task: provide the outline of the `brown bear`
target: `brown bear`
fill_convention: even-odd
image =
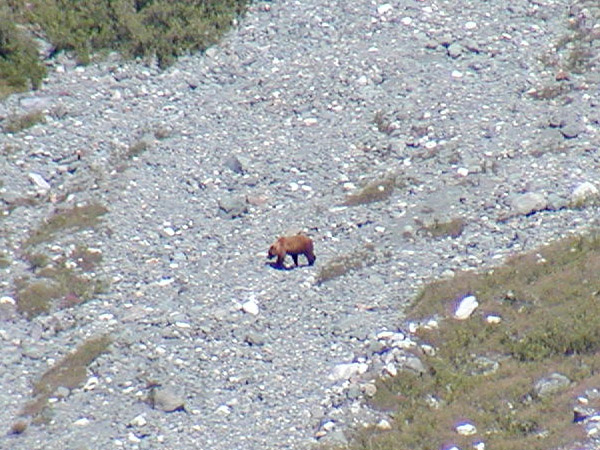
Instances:
[[[316,258],[313,251],[313,240],[303,234],[296,234],[298,235],[281,237],[269,248],[268,255],[269,260],[277,255],[277,259],[274,265],[279,268],[285,268],[284,263],[285,256],[288,254],[292,256],[294,262],[296,267],[298,266],[298,255],[303,254],[306,256],[309,265],[313,265]]]

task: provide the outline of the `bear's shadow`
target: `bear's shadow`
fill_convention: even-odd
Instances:
[[[293,264],[289,266],[285,266],[285,264],[281,266],[279,264],[278,266],[276,262],[268,262],[268,261],[264,263],[274,269],[282,271],[289,271],[304,267],[308,267],[310,265],[308,264],[301,264],[297,266],[293,265]]]

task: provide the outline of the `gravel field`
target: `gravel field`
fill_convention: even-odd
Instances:
[[[59,392],[42,425],[31,424],[23,434],[0,436],[1,449],[200,449],[223,450],[307,449],[318,440],[343,443],[352,424],[379,422],[384,416],[363,406],[362,395],[380,332],[406,330],[403,309],[424,283],[462,269],[480,269],[499,264],[508,256],[599,225],[599,203],[581,206],[581,201],[597,195],[600,184],[600,63],[599,5],[594,1],[538,0],[344,2],[309,0],[256,2],[235,30],[205,54],[185,57],[167,71],[123,62],[113,55],[102,63],[78,68],[64,55],[51,62],[50,76],[39,91],[10,97],[0,105],[0,120],[33,111],[44,111],[46,121],[18,133],[0,133],[0,248],[9,264],[0,270],[1,422],[8,431],[32,393],[32,384],[55,363],[90,337],[107,334],[114,340],[109,350],[88,367],[86,387]],[[31,249],[59,259],[79,244],[101,251],[102,263],[89,275],[106,281],[105,291],[86,302],[27,320],[15,310],[15,279],[34,273],[23,255],[24,241],[54,213],[96,201],[108,209],[96,226],[56,233]],[[315,240],[316,265],[278,271],[266,263],[266,252],[276,237],[302,230]],[[384,201],[350,207],[341,204],[366,183],[394,176],[393,194]],[[330,262],[355,252],[371,262],[341,277],[317,284],[320,271]],[[466,225],[459,237],[431,238],[420,227],[461,217]],[[360,379],[341,370],[350,362],[369,367]],[[582,44],[588,55],[568,39],[576,30],[590,39]]]

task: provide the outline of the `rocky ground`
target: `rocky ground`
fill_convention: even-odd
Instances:
[[[51,62],[51,75],[39,91],[11,97],[0,105],[0,119],[42,110],[46,121],[20,132],[1,134],[0,246],[9,265],[2,269],[0,343],[1,424],[12,424],[31,395],[31,384],[53,364],[90,337],[109,333],[114,344],[88,368],[89,386],[60,392],[44,425],[30,425],[24,433],[0,438],[0,448],[22,449],[95,448],[243,449],[306,448],[318,438],[341,443],[351,423],[378,423],[383,417],[363,406],[361,396],[371,388],[354,380],[356,372],[373,367],[373,350],[388,331],[406,330],[403,309],[425,282],[464,269],[479,269],[498,264],[507,256],[598,225],[598,207],[586,201],[598,193],[600,124],[598,7],[591,0],[574,3],[566,0],[461,2],[401,0],[387,3],[306,1],[257,2],[226,40],[203,55],[188,56],[165,72],[110,57],[104,63],[78,68],[65,56]],[[105,290],[90,301],[28,320],[15,312],[15,280],[33,271],[23,255],[24,242],[51,214],[94,201],[109,209],[96,227],[57,233],[34,250],[58,258],[79,243],[102,252],[102,263],[91,276],[107,281]],[[267,248],[278,235],[302,229],[315,239],[316,265],[292,270],[276,270],[265,263]],[[393,194],[385,201],[351,207],[339,205],[366,182],[396,176]],[[330,261],[366,249],[374,255],[365,267],[318,285],[317,278]],[[464,219],[464,231],[459,237],[431,238],[420,227],[455,218]],[[146,401],[152,383],[174,408]]]

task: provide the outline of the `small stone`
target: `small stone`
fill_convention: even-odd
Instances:
[[[99,383],[99,379],[95,376],[93,376],[89,378],[83,387],[84,392],[85,391],[89,391],[95,389]]]
[[[541,211],[547,208],[547,202],[543,195],[538,193],[532,192],[521,194],[514,197],[512,201],[512,208],[517,214],[526,215],[532,214],[538,211]]]
[[[495,315],[489,315],[487,316],[486,317],[486,322],[489,324],[499,324],[502,320],[503,319],[499,316]]]
[[[571,194],[571,201],[576,203],[584,201],[591,198],[597,197],[599,194],[599,190],[595,185],[587,181],[580,184],[575,188]]]
[[[266,339],[264,335],[254,332],[250,332],[245,336],[244,341],[247,343],[251,345],[261,346],[265,344]]]
[[[169,388],[156,388],[152,391],[150,400],[154,408],[161,411],[166,412],[170,412],[177,411],[185,409],[184,405],[185,403],[183,399]]]
[[[364,363],[343,363],[345,364],[340,364],[334,367],[329,377],[330,380],[335,381],[347,380],[351,378],[356,375],[362,374],[366,372],[368,368],[368,365]]]
[[[457,169],[457,174],[460,176],[465,177],[469,174],[469,170],[467,168],[461,167]]]
[[[221,405],[216,409],[215,413],[218,415],[223,416],[228,416],[230,413],[231,415],[231,407],[230,407],[226,405]]]
[[[472,424],[467,422],[457,426],[455,429],[457,433],[461,435],[466,436],[474,435],[477,431],[476,427]]]
[[[234,219],[240,217],[248,212],[247,201],[244,195],[237,197],[232,197],[224,198],[219,200],[219,212],[221,216],[225,218]]]
[[[477,26],[476,22],[472,21],[467,21],[465,24],[465,29],[470,30],[476,29],[477,27]]]
[[[479,304],[475,296],[470,295],[463,298],[459,303],[456,309],[453,317],[459,320],[464,320],[470,317],[475,310],[479,305]]]
[[[456,43],[453,43],[448,47],[447,52],[450,57],[455,59],[461,56],[463,52],[463,49],[461,45]]]
[[[147,420],[146,420],[144,415],[142,414],[140,414],[132,419],[129,424],[132,426],[137,427],[142,427],[146,425],[147,424]]]
[[[70,389],[66,387],[62,386],[59,386],[55,391],[52,396],[58,399],[64,399],[68,397],[70,393]]]
[[[463,73],[457,70],[453,70],[451,74],[452,77],[458,79],[463,77]]]
[[[239,174],[243,174],[244,172],[243,166],[237,157],[233,155],[231,155],[225,160],[224,165],[228,168],[233,172]]]
[[[391,4],[387,3],[385,4],[383,4],[377,7],[377,11],[379,15],[383,15],[391,11],[392,11],[393,8]]]
[[[34,172],[30,172],[28,175],[29,178],[38,189],[38,190],[43,191],[47,191],[51,189],[51,187],[49,183],[39,174]]]
[[[305,126],[313,126],[318,124],[318,119],[316,118],[307,118],[303,120]]]
[[[381,430],[391,430],[392,428],[391,424],[390,423],[387,419],[382,419],[377,423],[376,427]]]
[[[171,237],[175,235],[175,230],[171,227],[165,227],[163,230],[164,234],[168,237]]]
[[[253,315],[255,315],[259,314],[259,307],[255,301],[254,300],[250,300],[242,304],[242,310],[246,313]]]
[[[16,305],[16,300],[11,297],[7,296],[4,296],[0,297],[0,304],[5,304]]]
[[[375,384],[370,383],[364,385],[363,388],[364,395],[367,397],[374,397],[377,392],[377,388]]]
[[[82,418],[73,422],[73,425],[80,426],[87,426],[90,422],[90,420],[86,418]]]

